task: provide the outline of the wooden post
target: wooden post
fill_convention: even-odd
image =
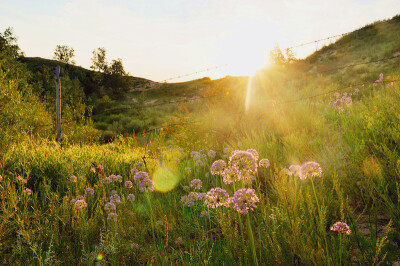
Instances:
[[[57,121],[56,119],[57,127],[57,143],[58,141],[61,145],[62,143],[61,124],[61,91],[60,72],[60,66],[58,65],[55,70],[57,84],[56,85],[56,109]]]

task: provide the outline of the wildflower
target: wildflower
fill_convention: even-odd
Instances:
[[[262,167],[268,168],[270,165],[270,163],[268,159],[264,158],[265,159],[261,159],[259,162],[259,166]]]
[[[176,164],[179,164],[180,163],[180,159],[179,158],[175,158],[174,160]]]
[[[141,181],[145,179],[150,177],[149,176],[147,172],[137,172],[134,177],[135,184],[136,183],[138,183],[143,182]]]
[[[334,224],[330,228],[331,231],[335,231],[349,235],[350,235],[351,231],[349,226],[344,222],[341,222],[339,221]]]
[[[213,159],[214,157],[215,159],[216,153],[214,150],[209,150],[207,156],[208,154],[208,157]]]
[[[114,195],[110,196],[110,201],[115,203],[119,203],[120,201],[120,196],[117,194],[112,194]]]
[[[118,214],[114,213],[109,213],[107,217],[107,220],[112,220],[116,222],[117,222]]]
[[[227,148],[224,148],[224,153],[228,154],[230,152],[229,148],[225,147]]]
[[[118,176],[114,176],[114,182],[119,182],[120,184],[123,180],[123,177],[120,175],[116,175]]]
[[[173,149],[173,145],[169,144],[171,145],[168,145],[168,149],[171,150]]]
[[[352,105],[352,99],[349,95],[349,97],[342,97],[342,99],[341,99],[344,104],[346,104],[347,108],[348,107]]]
[[[127,200],[130,201],[134,201],[135,199],[135,195],[133,194],[128,194]]]
[[[182,153],[184,153],[184,149],[183,148],[179,148],[179,152]]]
[[[71,199],[70,202],[71,205],[75,204],[76,200],[77,199]]]
[[[90,187],[89,187],[85,189],[85,194],[88,194],[93,195],[94,193],[94,189]]]
[[[112,181],[110,177],[106,177],[104,178],[103,178],[102,182],[105,184],[110,184]]]
[[[32,193],[32,190],[28,188],[25,188],[24,193],[28,195],[29,197]]]
[[[129,188],[129,189],[133,187],[133,183],[132,182],[128,180],[129,181],[125,181],[125,187]]]
[[[200,156],[204,159],[207,158],[207,154],[203,154]]]
[[[104,208],[106,210],[115,210],[116,208],[116,206],[113,201],[111,201],[107,203],[106,204]]]
[[[69,197],[68,196],[64,196],[63,199],[63,201],[66,201],[64,202],[69,201]]]
[[[240,173],[239,169],[235,166],[230,167],[226,168],[221,172],[221,174],[222,178],[223,176],[223,181],[225,184],[229,184],[233,182],[241,180],[240,179]]]
[[[77,195],[76,198],[76,200],[84,200],[84,196],[80,195]]]
[[[200,217],[202,217],[208,216],[208,211],[207,210],[203,210],[202,212],[201,210]]]
[[[308,177],[314,176],[318,176],[321,177],[322,173],[322,169],[318,163],[314,162],[307,162],[303,164],[300,169],[300,176],[299,174],[300,179],[305,179]]]
[[[359,91],[359,89],[357,87],[354,92],[354,93],[358,93]]]
[[[85,200],[81,199],[83,200],[78,200],[75,202],[75,206],[76,210],[80,210],[79,209],[87,207],[87,202],[86,204]]]
[[[188,192],[190,189],[190,187],[188,186],[182,186],[182,189],[186,192]]]
[[[73,175],[73,176],[70,177],[70,182],[75,183],[77,182],[77,177]]]
[[[197,167],[202,167],[204,165],[203,161],[199,160],[197,160],[195,164],[196,164]]]
[[[257,166],[255,158],[251,152],[245,151],[236,150],[234,151],[233,151],[230,158],[229,159],[229,165],[236,166],[242,171],[246,171],[250,173],[256,173],[257,169]]]
[[[299,165],[290,165],[289,168],[290,174],[288,175],[293,175],[300,176],[300,170],[301,166]]]
[[[342,95],[338,92],[335,92],[334,95],[337,99],[338,98]]]
[[[202,185],[202,181],[199,179],[193,179],[190,183],[190,187],[191,187],[198,190],[201,189]]]
[[[174,241],[177,246],[182,246],[184,243],[182,237],[179,237],[174,240],[176,241]]]
[[[189,174],[190,172],[191,174],[191,168],[190,167],[186,167],[185,170],[185,172]]]
[[[21,176],[17,176],[16,179],[17,181],[25,184],[27,183],[27,180],[25,179]]]
[[[226,166],[226,165],[225,161],[221,160],[216,160],[218,161],[215,161],[212,165],[210,169],[210,171],[212,175],[216,175],[221,174],[223,170]]]
[[[188,207],[191,207],[192,206],[192,202],[187,195],[183,196],[182,196],[180,200],[180,203]]]
[[[143,162],[139,162],[137,166],[137,170],[138,168],[139,170],[143,168],[144,167],[144,163]]]
[[[96,173],[96,168],[95,167],[91,167],[90,170],[90,172],[95,173]]]
[[[205,197],[204,204],[209,208],[215,208],[220,206],[224,206],[229,207],[229,194],[223,189],[219,187],[215,188],[213,188],[209,191],[207,192]]]
[[[255,195],[255,190],[253,189],[244,188],[237,190],[232,198],[230,198],[231,203],[232,203],[235,210],[240,213],[245,214],[247,213],[249,209],[253,211],[254,208],[256,208],[256,203],[259,202],[259,198]]]
[[[200,153],[196,151],[192,151],[190,154],[191,158],[195,159],[200,157]]]
[[[229,168],[233,169],[238,172],[236,180],[243,180],[244,183],[248,183],[252,181],[253,177],[252,175],[256,173],[257,171],[257,165],[256,160],[253,155],[253,154],[247,151],[244,151],[237,150],[233,151],[230,158],[229,159]]]
[[[254,149],[248,149],[247,152],[251,153],[256,161],[259,159],[259,156],[258,152]]]
[[[137,173],[138,171],[138,169],[134,168],[131,169],[131,174],[133,174],[133,175]]]
[[[139,186],[140,191],[143,192],[153,192],[154,190],[153,181],[151,179],[147,178],[142,180]]]

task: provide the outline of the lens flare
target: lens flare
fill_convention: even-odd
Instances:
[[[175,188],[178,183],[179,179],[177,174],[175,174],[173,170],[170,168],[164,167],[160,167],[154,172],[153,177],[153,181],[155,190],[161,192],[167,192]]]
[[[96,257],[96,261],[102,261],[104,257],[104,254],[103,253],[99,253]]]
[[[252,87],[253,76],[249,76],[248,84],[247,87],[245,103],[245,111],[247,112],[249,108],[250,104],[251,97]]]

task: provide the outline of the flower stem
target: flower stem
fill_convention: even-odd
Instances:
[[[319,219],[320,223],[322,221],[321,212],[318,200],[316,193],[314,184],[313,179],[313,177],[310,177],[314,194],[316,200],[317,208]],[[330,265],[329,252],[326,238],[326,234],[324,228],[322,228],[322,232],[324,237],[325,247],[327,255],[327,259],[328,265]]]

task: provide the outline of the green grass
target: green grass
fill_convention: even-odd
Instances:
[[[247,77],[230,77],[214,81],[206,79],[177,84],[167,84],[144,92],[132,91],[127,94],[137,100],[93,97],[88,103],[96,108],[93,119],[95,126],[114,142],[103,144],[92,143],[98,133],[88,125],[79,127],[72,125],[65,129],[67,141],[63,147],[35,131],[18,133],[23,124],[35,125],[32,114],[19,106],[31,106],[17,93],[11,95],[12,85],[1,87],[3,92],[14,100],[8,103],[3,124],[7,130],[2,142],[12,137],[0,157],[0,264],[10,265],[17,264],[102,264],[106,265],[139,264],[247,265],[294,264],[338,265],[359,264],[363,265],[392,264],[399,261],[400,227],[400,111],[397,107],[400,100],[400,82],[372,84],[384,72],[384,81],[397,80],[400,74],[395,63],[364,64],[322,75],[303,71],[310,65],[328,70],[347,62],[368,62],[376,56],[391,54],[397,47],[388,36],[398,30],[398,16],[387,23],[379,22],[349,34],[330,47],[325,48],[303,62],[265,69],[255,74],[248,109],[245,104]],[[221,175],[210,175],[210,167],[215,160],[221,159],[228,163],[230,151],[237,150],[257,149],[260,158],[268,158],[271,164],[268,168],[258,167],[252,182],[245,184],[241,181],[225,184]],[[232,205],[209,208],[201,201],[195,201],[192,206],[186,206],[181,199],[195,190],[189,185],[192,179],[201,179],[202,187],[198,192],[205,193],[219,186],[232,196],[243,187],[252,188],[259,199],[254,209],[245,214],[238,213]],[[323,175],[301,179],[284,171],[291,165],[299,165],[312,160],[320,164]],[[157,188],[154,192],[142,192],[131,171],[140,162],[147,163],[142,170],[147,172]],[[117,221],[107,219],[110,210],[103,209],[115,193],[122,199],[116,206]],[[352,104],[339,109],[332,104],[336,99],[335,92],[352,96]],[[169,103],[171,99],[189,98],[202,95],[204,100],[181,106]],[[352,231],[349,235],[329,230],[336,221],[346,222]],[[191,158],[191,152],[201,150],[206,155],[210,149],[216,151],[216,157]],[[70,200],[83,195],[87,206],[77,211]],[[122,175],[122,182],[107,183],[103,177],[113,175]],[[139,132],[145,130],[142,136],[120,135],[128,128]],[[318,57],[324,53],[331,53],[333,48],[341,57]],[[45,111],[40,108],[42,120],[50,119]],[[161,124],[170,124],[162,129],[147,131]],[[84,194],[87,187],[94,188],[94,195]],[[17,120],[19,111],[26,115],[25,120]],[[125,180],[134,183],[132,188],[125,187]],[[19,127],[10,127],[14,121],[20,121]],[[135,201],[127,200],[130,193],[135,195]],[[17,176],[27,179],[27,183],[18,181]],[[32,196],[24,192],[26,188],[32,189]],[[73,175],[78,177],[76,183],[69,180]],[[104,166],[104,175],[98,169],[98,165]]]

